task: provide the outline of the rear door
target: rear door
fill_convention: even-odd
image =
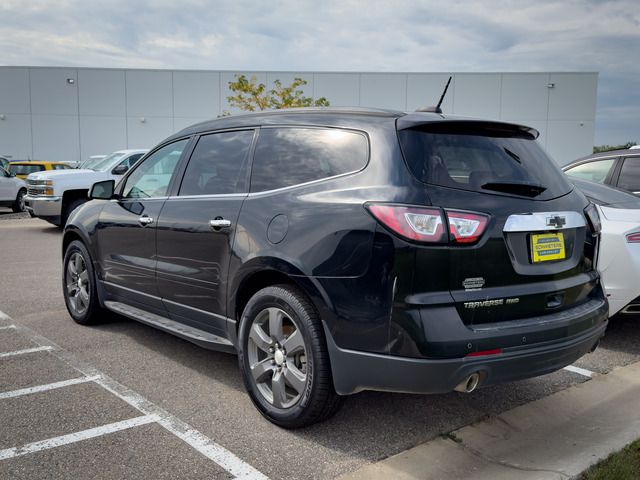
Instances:
[[[569,307],[584,301],[594,287],[597,276],[593,267],[594,241],[585,219],[586,199],[568,182],[552,160],[547,157],[535,141],[531,133],[514,126],[476,122],[447,122],[442,124],[416,127],[399,133],[408,166],[417,178],[425,183],[432,205],[442,208],[449,232],[449,246],[440,249],[448,252],[449,289],[461,317],[466,324],[483,324],[536,316]],[[427,291],[432,271],[428,269],[434,249],[418,249],[415,284],[417,291]],[[471,242],[459,241],[460,232],[470,232],[475,228],[483,229],[481,235]]]
[[[204,134],[199,138],[187,165],[177,195],[170,197],[165,204],[159,219],[157,237],[157,277],[159,292],[170,315],[176,320],[226,338],[226,306],[228,268],[239,214],[248,190],[249,172],[248,164],[254,137],[253,129]]]

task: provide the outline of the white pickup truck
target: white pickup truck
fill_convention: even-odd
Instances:
[[[84,165],[82,169],[54,170],[30,174],[27,178],[28,193],[24,199],[26,208],[29,213],[59,226],[64,226],[69,215],[74,209],[88,200],[88,192],[92,185],[97,182],[112,179],[117,181],[149,150],[143,149],[118,150],[106,157]]]
[[[0,166],[0,206],[12,208],[16,213],[25,211],[25,205],[24,200],[26,192],[26,183]]]

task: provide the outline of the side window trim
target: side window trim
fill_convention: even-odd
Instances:
[[[159,198],[166,198],[170,195],[176,179],[177,174],[184,160],[186,151],[190,153],[193,148],[193,135],[187,135],[187,136],[171,139],[171,140],[158,145],[153,149],[146,153],[139,159],[134,164],[125,174],[117,184],[116,189],[117,194],[122,195],[127,182],[130,176],[143,164],[147,157],[149,157],[159,150],[170,144],[185,140],[189,141],[183,150],[179,159],[178,164],[174,170],[165,195]],[[124,202],[129,201],[141,201],[153,199],[157,199],[158,197],[150,197],[148,198],[121,198],[112,201]]]
[[[256,129],[256,133],[251,151],[250,173],[248,182],[249,188],[248,196],[252,197],[275,193],[327,181],[361,172],[367,168],[371,159],[371,153],[370,138],[367,132],[353,128],[317,125],[295,124],[284,124],[282,125],[264,125]],[[323,130],[334,129],[347,131],[364,136],[367,151],[364,165],[359,169],[335,175],[293,185],[267,190],[256,192],[251,192],[251,176],[253,172],[256,148],[261,130],[278,129],[281,128],[291,128],[314,129]]]
[[[618,181],[623,162],[623,157],[616,157],[615,162],[608,175],[604,183],[607,185],[617,186]]]

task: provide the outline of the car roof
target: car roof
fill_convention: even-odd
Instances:
[[[563,166],[562,168],[565,169],[575,166],[579,164],[588,162],[593,160],[602,159],[613,157],[626,156],[640,156],[640,148],[630,148],[628,149],[620,149],[597,153],[588,155],[577,159]]]
[[[263,125],[289,124],[293,125],[297,124],[304,125],[314,124],[328,126],[353,126],[353,124],[376,123],[401,119],[403,128],[426,123],[437,123],[453,121],[462,122],[490,123],[496,125],[510,126],[525,130],[532,134],[534,138],[538,136],[538,132],[534,129],[521,125],[455,116],[429,112],[414,112],[408,113],[396,110],[376,108],[354,107],[317,107],[313,108],[296,108],[245,113],[221,117],[189,126],[178,132],[167,139],[168,140],[202,132],[230,128],[253,127]]]
[[[66,165],[66,163],[58,161],[52,161],[30,160],[19,160],[17,161],[10,161],[10,165],[58,165],[63,164],[61,165]]]
[[[118,150],[111,153],[115,153],[124,154],[139,153],[145,153],[149,151],[149,149],[124,149],[122,150]],[[107,156],[106,154],[105,157]]]

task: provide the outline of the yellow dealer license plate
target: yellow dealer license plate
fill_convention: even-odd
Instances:
[[[557,233],[533,234],[531,236],[531,243],[532,259],[533,263],[566,259],[564,239],[562,231]]]

